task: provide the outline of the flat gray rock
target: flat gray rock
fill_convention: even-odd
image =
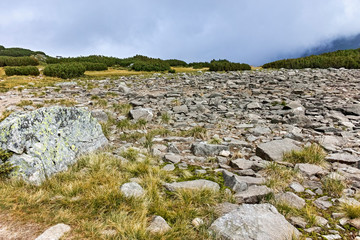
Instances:
[[[237,203],[258,203],[267,195],[273,191],[269,188],[265,186],[260,186],[254,185],[252,186],[251,186],[245,191],[240,192],[235,194],[234,197]]]
[[[151,121],[153,117],[153,114],[152,109],[146,108],[135,108],[137,109],[130,110],[130,114],[133,119],[136,120],[142,119],[147,121]]]
[[[247,204],[243,204],[236,209],[215,220],[210,227],[209,230],[215,234],[219,239],[234,240],[250,239],[253,240],[267,240],[292,239],[293,236],[299,237],[300,235],[299,231],[286,220],[285,217],[280,214],[275,207],[270,204],[259,204],[255,205]]]
[[[65,224],[61,223],[48,228],[44,233],[43,233],[34,240],[56,240],[60,239],[63,235],[71,230],[71,227]]]
[[[298,170],[304,175],[308,177],[310,177],[316,175],[324,175],[325,173],[325,169],[317,165],[305,163],[300,163],[302,164],[296,164],[294,169],[297,170]]]
[[[107,144],[108,142],[102,131],[101,125],[92,117],[90,112],[83,109],[70,107],[70,108],[56,106],[48,108],[41,108],[31,112],[20,112],[12,114],[0,123],[0,148],[13,153],[13,156],[8,161],[19,168],[13,174],[20,177],[26,181],[38,185],[53,174],[67,170],[69,166],[75,163],[79,155],[94,151]]]
[[[182,182],[166,183],[164,185],[165,188],[169,191],[186,190],[196,190],[209,189],[214,191],[218,191],[220,188],[219,184],[212,181],[200,179],[198,180],[186,181]]]
[[[275,194],[275,200],[280,203],[284,203],[289,206],[294,208],[299,209],[303,208],[306,204],[305,200],[302,198],[291,192],[284,192],[286,193],[281,193]]]
[[[330,162],[336,162],[348,164],[353,165],[351,164],[356,164],[360,161],[360,157],[351,154],[343,153],[334,153],[336,154],[331,154],[326,157],[325,159]]]
[[[212,156],[217,155],[222,151],[224,150],[227,151],[229,150],[229,147],[224,145],[210,144],[205,143],[201,142],[203,143],[195,143],[191,146],[191,150],[194,155],[197,156]]]
[[[287,138],[280,140],[276,140],[265,143],[259,144],[256,149],[256,155],[260,157],[265,160],[274,161],[281,161],[284,153],[289,152],[293,150],[301,150],[299,149],[301,148],[296,145],[294,140]]]

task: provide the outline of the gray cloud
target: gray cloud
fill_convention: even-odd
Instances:
[[[360,2],[356,0],[279,0],[275,1],[261,0],[231,0],[217,1],[213,0],[181,1],[156,0],[152,1],[138,0],[120,0],[86,1],[52,0],[54,1],[37,0],[31,1],[19,0],[7,1],[0,2],[2,20],[0,22],[0,44],[7,46],[18,46],[44,51],[51,55],[73,56],[95,54],[125,57],[140,54],[164,58],[177,58],[189,61],[207,61],[217,57],[256,65],[279,58],[296,56],[308,49],[341,36],[349,36],[360,33]]]

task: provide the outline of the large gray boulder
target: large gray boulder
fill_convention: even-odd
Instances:
[[[287,138],[280,140],[276,140],[265,143],[259,144],[257,148],[256,149],[256,155],[260,157],[265,160],[274,161],[281,161],[284,153],[289,152],[293,150],[301,150],[299,149],[301,148],[296,145],[294,140]]]
[[[219,239],[234,240],[246,239],[259,240],[274,240],[283,239],[285,240],[300,236],[300,232],[283,217],[272,204],[259,204],[255,205],[249,204],[243,204],[236,209],[214,221],[209,230],[215,234]]]
[[[72,107],[70,108],[56,106],[48,108],[41,108],[31,112],[20,112],[12,114],[0,123],[0,148],[12,152],[13,156],[9,160],[10,163],[18,167],[13,175],[21,177],[26,181],[35,184],[39,184],[47,178],[56,173],[67,170],[68,166],[75,163],[77,157],[81,154],[93,151],[109,143],[102,131],[101,125],[92,117],[90,112],[86,110]]]

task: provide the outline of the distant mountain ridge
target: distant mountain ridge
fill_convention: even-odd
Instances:
[[[332,52],[339,50],[355,49],[360,48],[360,32],[359,34],[351,36],[352,37],[340,37],[328,43],[322,44],[314,48],[308,49],[310,50],[305,51],[301,57],[304,57],[312,55],[317,55],[325,53]]]

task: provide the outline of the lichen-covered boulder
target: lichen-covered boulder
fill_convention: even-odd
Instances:
[[[13,156],[8,161],[18,168],[13,174],[21,177],[26,181],[35,184],[39,184],[47,178],[56,173],[67,170],[68,166],[76,162],[76,158],[81,154],[93,151],[107,144],[108,141],[104,135],[100,124],[92,117],[90,112],[84,109],[74,108],[69,108],[56,106],[48,108],[41,108],[31,112],[20,112],[12,114],[0,123],[0,148],[12,152]]]

